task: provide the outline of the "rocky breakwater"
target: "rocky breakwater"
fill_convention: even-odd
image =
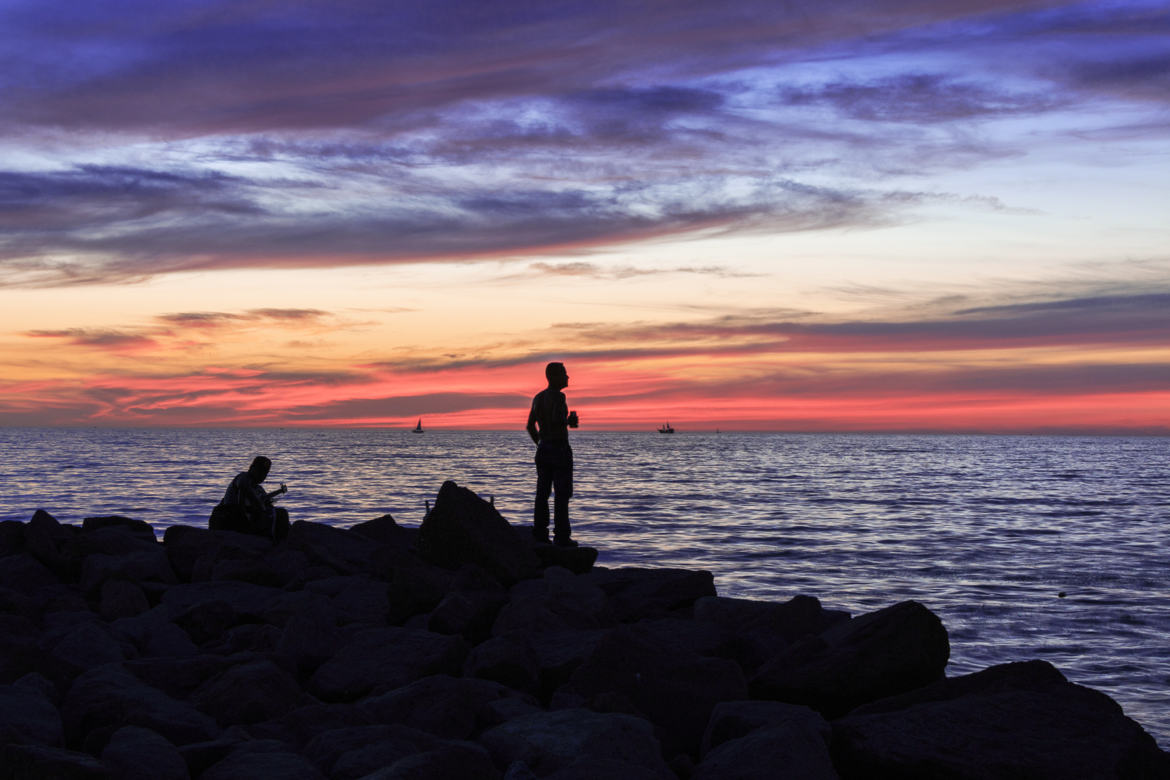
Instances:
[[[389,515],[346,529],[298,521],[280,546],[255,537],[191,527],[169,527],[161,544],[146,523],[121,517],[88,517],[81,526],[62,525],[46,512],[0,526],[0,778],[370,778],[647,779],[694,778],[1150,778],[1170,776],[1169,756],[1107,696],[1074,684],[1041,660],[1010,664],[947,679],[948,636],[940,620],[922,605],[909,601],[857,617],[826,609],[810,595],[777,604],[719,597],[709,572],[687,570],[595,567],[596,550],[538,546],[470,491],[447,482],[420,528],[400,527]]]

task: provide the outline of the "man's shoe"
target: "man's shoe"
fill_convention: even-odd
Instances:
[[[551,542],[548,531],[542,532],[534,528],[532,532],[532,535],[535,542],[541,544],[550,544]]]
[[[568,537],[557,537],[554,542],[555,546],[562,547],[578,547],[578,542]]]

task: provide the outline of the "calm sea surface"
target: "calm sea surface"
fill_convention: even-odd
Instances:
[[[575,433],[577,493],[572,502],[575,537],[601,549],[599,564],[679,566],[711,569],[721,595],[779,600],[803,593],[856,614],[913,598],[940,614],[951,635],[951,676],[1012,660],[1046,658],[1073,680],[1109,693],[1167,749],[1170,744],[1170,438],[1105,438],[965,436],[594,433]],[[145,520],[161,531],[173,524],[203,524],[231,478],[260,453],[275,460],[269,482],[289,484],[282,505],[296,518],[347,526],[389,512],[402,524],[416,525],[445,478],[495,498],[496,507],[513,523],[531,521],[532,445],[525,433],[373,430],[141,430],[0,428],[0,519],[26,521],[38,506],[74,524],[91,515],[121,514]]]

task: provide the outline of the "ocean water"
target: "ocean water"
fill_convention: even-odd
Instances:
[[[817,596],[824,605],[858,614],[911,598],[922,602],[942,617],[951,638],[950,676],[1008,661],[1040,658],[1052,662],[1072,680],[1107,692],[1166,749],[1170,742],[1170,438],[856,435],[581,433],[574,434],[577,485],[572,507],[575,537],[600,549],[599,564],[709,568],[722,595],[783,601],[799,593]],[[88,515],[120,514],[146,520],[160,532],[175,524],[203,524],[231,478],[260,453],[275,460],[268,484],[288,483],[289,493],[280,500],[294,518],[347,526],[390,512],[401,524],[416,525],[446,478],[492,498],[512,523],[530,522],[534,450],[525,433],[379,430],[144,430],[0,428],[0,519],[25,521],[40,507],[66,522],[79,522]]]

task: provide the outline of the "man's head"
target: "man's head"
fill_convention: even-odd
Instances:
[[[249,476],[257,483],[263,482],[270,470],[271,466],[271,460],[264,456],[256,456],[252,462],[248,470]]]
[[[563,362],[551,362],[546,365],[545,373],[549,386],[557,389],[561,389],[567,387],[569,378]]]

